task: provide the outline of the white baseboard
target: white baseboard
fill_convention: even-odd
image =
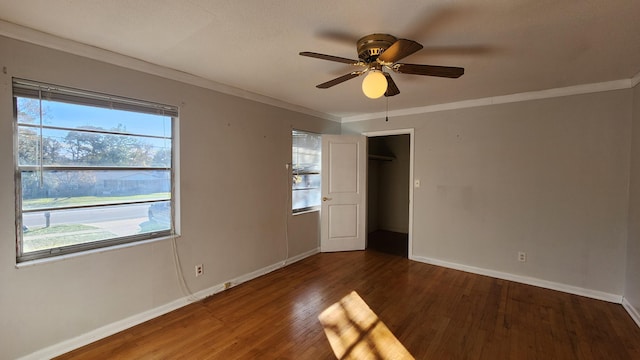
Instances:
[[[463,271],[521,283],[540,287],[563,292],[587,297],[614,303],[621,304],[623,299],[622,295],[618,295],[590,289],[583,288],[565,284],[519,275],[487,269],[465,265],[429,258],[418,256],[412,256],[411,259],[417,261],[429,264]]]
[[[247,274],[238,277],[230,280],[231,287],[235,286],[242,283],[256,278],[296,262],[313,255],[319,253],[320,249],[316,248],[301,254],[288,258],[281,262],[276,263]],[[198,298],[200,299],[214,294],[220,291],[213,292],[215,293],[203,294],[206,295]],[[224,290],[224,284],[222,284],[222,290]],[[202,291],[201,292],[194,295],[199,295]]]
[[[320,248],[316,248],[306,252],[265,267],[214,286],[155,308],[129,317],[104,326],[91,331],[87,333],[42,349],[18,359],[19,360],[31,360],[50,359],[114,334],[132,327],[180,308],[189,304],[225,290],[225,283],[231,283],[232,287],[261,276],[291,264],[318,253]]]
[[[630,304],[626,298],[623,298],[622,304],[625,309],[634,321],[639,328],[640,326],[640,312],[631,304]]]

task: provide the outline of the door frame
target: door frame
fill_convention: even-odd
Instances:
[[[413,224],[414,190],[414,128],[408,128],[404,129],[397,129],[365,132],[361,133],[368,138],[373,137],[377,137],[408,134],[410,138],[410,147],[409,151],[410,155],[409,164],[409,213],[408,236],[408,258],[411,260],[415,260],[413,257]],[[367,182],[368,180],[368,174],[367,176]]]

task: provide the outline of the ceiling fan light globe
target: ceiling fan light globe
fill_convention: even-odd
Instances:
[[[375,99],[379,98],[385,94],[388,85],[387,80],[385,76],[381,71],[377,70],[373,70],[368,72],[364,79],[362,83],[362,88],[363,92],[368,98]]]

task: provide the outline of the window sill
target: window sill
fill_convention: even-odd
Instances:
[[[313,208],[301,211],[293,212],[292,215],[294,216],[311,213],[315,212],[319,212],[320,211],[320,207],[316,207],[318,208]]]
[[[123,249],[136,246],[143,245],[180,237],[180,235],[171,235],[156,238],[138,241],[95,249],[57,256],[40,259],[24,261],[16,264],[14,268],[18,269],[47,264],[56,262],[69,260],[74,258],[106,252]]]

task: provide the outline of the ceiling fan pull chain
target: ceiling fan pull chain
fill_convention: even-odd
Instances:
[[[387,95],[386,100],[386,112],[385,121],[387,122],[389,121],[388,117],[389,107],[389,98]]]

